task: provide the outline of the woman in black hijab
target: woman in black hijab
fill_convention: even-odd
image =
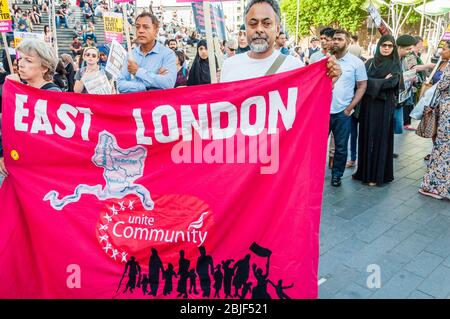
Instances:
[[[198,42],[198,43],[196,56],[189,73],[187,84],[189,86],[199,85],[206,84],[210,84],[211,82],[209,63],[208,55],[207,44],[206,40],[202,40]],[[216,61],[216,67],[217,65],[217,59]]]
[[[353,178],[369,184],[370,186],[381,185],[393,181],[393,153],[394,131],[394,110],[396,106],[398,98],[399,87],[402,78],[401,65],[394,37],[390,35],[383,35],[378,43],[377,49],[374,57],[366,62],[366,68],[368,76],[368,86],[361,103],[361,107],[359,117],[360,126],[359,131],[358,154],[358,168]]]

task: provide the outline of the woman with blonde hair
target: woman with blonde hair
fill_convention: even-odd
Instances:
[[[47,45],[43,40],[27,39],[22,41],[16,49],[20,55],[18,74],[9,75],[7,78],[11,80],[22,81],[31,86],[40,89],[55,91],[62,91],[52,82],[58,61],[55,55],[54,50]]]
[[[82,57],[86,62],[86,66],[81,68],[77,71],[75,75],[75,79],[74,92],[79,93],[102,94],[109,94],[114,93],[113,87],[110,82],[112,77],[105,71],[101,69],[98,63],[99,61],[99,50],[95,47],[86,47],[83,52]],[[95,83],[95,86],[90,84]]]
[[[21,58],[18,63],[18,74],[12,74],[7,76],[7,79],[20,82],[24,82],[28,85],[40,89],[61,92],[60,88],[52,82],[58,60],[56,58],[54,51],[46,43],[41,40],[27,39],[22,41],[16,49],[19,53]],[[8,173],[5,166],[3,155],[0,159],[0,174],[7,176]]]

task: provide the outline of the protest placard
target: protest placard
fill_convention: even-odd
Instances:
[[[105,35],[105,39],[107,42],[111,42],[115,40],[120,43],[124,42],[123,41],[123,19],[121,14],[119,13],[108,12],[103,14],[104,24]]]
[[[125,62],[127,52],[126,51],[117,41],[113,40],[111,45],[105,70],[115,79],[120,75],[123,66]]]

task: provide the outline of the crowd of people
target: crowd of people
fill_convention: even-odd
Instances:
[[[97,6],[90,8],[92,1],[76,3],[91,10],[82,10],[89,29],[84,32],[77,23],[74,29],[74,40],[70,48],[72,55],[64,54],[58,60],[50,46],[39,40],[23,41],[15,50],[21,53],[19,61],[12,55],[13,64],[19,67],[10,71],[4,58],[5,71],[1,79],[20,81],[36,88],[83,93],[90,93],[86,82],[89,77],[100,76],[111,83],[112,93],[139,92],[247,79],[295,69],[328,58],[328,74],[333,80],[332,102],[330,108],[330,141],[329,166],[332,171],[331,186],[339,187],[346,168],[357,167],[352,178],[370,186],[381,186],[394,181],[394,160],[398,155],[394,153],[394,134],[402,134],[404,129],[413,130],[410,114],[421,99],[429,76],[435,92],[432,102],[425,108],[424,113],[434,112],[438,115],[431,154],[425,158],[428,164],[419,192],[437,199],[449,198],[450,180],[450,64],[450,42],[446,42],[440,53],[439,65],[422,63],[423,39],[405,33],[397,38],[386,34],[379,39],[373,57],[366,59],[356,37],[344,30],[325,27],[320,32],[319,37],[313,37],[309,49],[303,50],[300,46],[287,48],[287,36],[280,28],[280,9],[276,0],[250,0],[245,12],[245,21],[236,36],[220,43],[220,52],[214,57],[209,57],[207,41],[198,34],[181,25],[163,25],[154,13],[153,8],[138,15],[134,22],[134,35],[132,52],[126,58],[122,72],[114,84],[110,75],[105,70],[107,55],[96,42],[94,26]],[[217,79],[211,79],[209,58],[215,58]],[[188,48],[196,48],[195,57],[191,63],[187,52]],[[8,174],[2,156],[0,162],[0,173]],[[31,20],[40,21],[36,14]],[[102,8],[107,9],[102,2],[98,2]],[[23,24],[18,14],[18,23]],[[45,10],[43,5],[37,9]]]

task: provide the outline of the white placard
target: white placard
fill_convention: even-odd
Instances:
[[[105,70],[110,74],[111,74],[114,79],[117,79],[121,72],[124,64],[126,62],[126,58],[127,52],[117,41],[113,40],[111,44],[111,46]]]

